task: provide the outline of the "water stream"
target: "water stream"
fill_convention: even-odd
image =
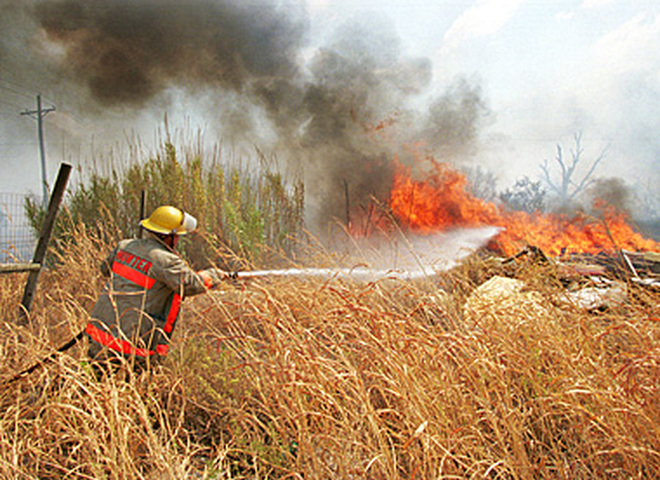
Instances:
[[[405,238],[395,242],[355,246],[361,249],[353,267],[321,268],[308,267],[236,272],[236,276],[240,279],[278,277],[315,277],[349,279],[357,281],[375,281],[383,279],[411,280],[434,276],[453,267],[477,249],[485,244],[502,230],[496,227],[485,227],[481,228],[459,229],[438,234]]]

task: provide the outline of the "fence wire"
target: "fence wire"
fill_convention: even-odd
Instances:
[[[30,226],[28,219],[25,213],[25,206],[28,195],[13,193],[0,193],[0,263],[27,262],[31,260],[37,240],[34,232]]]

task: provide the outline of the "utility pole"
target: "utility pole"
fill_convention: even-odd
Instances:
[[[21,113],[21,115],[27,115],[33,117],[36,115],[38,126],[38,133],[40,154],[42,175],[43,191],[43,207],[46,208],[49,200],[48,195],[47,178],[43,130],[43,117],[50,112],[54,111],[56,107],[50,107],[42,110],[41,101],[41,96],[37,94],[37,110],[33,110],[31,111],[27,110]]]

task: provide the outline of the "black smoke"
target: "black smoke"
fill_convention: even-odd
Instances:
[[[415,160],[401,145],[413,143],[450,161],[470,153],[477,142],[486,107],[478,87],[465,81],[456,82],[435,98],[429,91],[434,71],[429,59],[405,55],[392,23],[376,13],[348,19],[323,43],[310,37],[310,18],[304,2],[220,0],[36,0],[26,3],[11,1],[11,9],[4,8],[5,23],[21,33],[22,42],[0,40],[0,60],[17,55],[18,51],[29,52],[30,62],[12,61],[18,71],[23,64],[33,66],[15,78],[43,77],[82,112],[107,115],[114,111],[167,110],[168,92],[175,89],[191,97],[206,99],[210,122],[216,118],[226,134],[243,136],[243,140],[258,139],[265,124],[269,130],[272,150],[304,171],[309,199],[320,219],[344,218],[347,199],[352,208],[367,205],[372,197],[385,200],[391,186],[395,157],[409,163]]]
[[[107,104],[120,103],[142,105],[169,85],[183,85],[192,88],[201,84],[240,92],[252,78],[278,77],[284,78],[298,75],[295,55],[303,43],[307,28],[304,20],[292,10],[269,3],[213,1],[176,2],[169,0],[66,0],[39,2],[33,9],[35,17],[50,40],[61,45],[66,51],[63,65],[88,87],[98,101]]]

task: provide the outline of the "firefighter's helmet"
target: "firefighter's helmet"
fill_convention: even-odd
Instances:
[[[148,218],[141,220],[140,225],[144,228],[155,233],[168,235],[173,234],[180,235],[184,235],[195,230],[197,225],[196,218],[180,209],[172,206],[160,206],[154,210]]]

